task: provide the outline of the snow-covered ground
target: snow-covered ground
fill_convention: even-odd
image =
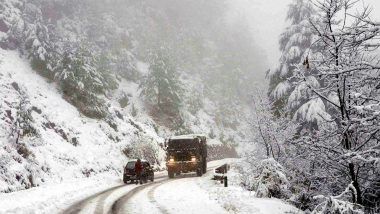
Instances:
[[[255,192],[246,190],[241,185],[240,176],[231,163],[231,170],[227,173],[228,181],[228,187],[223,187],[225,186],[218,181],[212,180],[210,178],[214,175],[211,173],[208,174],[200,180],[197,181],[197,183],[200,187],[208,192],[210,200],[216,201],[217,203],[230,213],[258,214],[273,214],[296,213],[304,213],[293,206],[281,200],[274,198],[259,198],[255,197]],[[229,160],[228,162],[233,163],[233,160]]]
[[[218,182],[211,180],[213,173],[212,169],[227,162],[233,162],[234,159],[215,161],[209,163],[209,172],[205,175],[201,177],[196,177],[195,174],[188,174],[182,175],[173,180],[163,177],[167,172],[160,172],[155,174],[157,178],[155,183],[148,183],[145,188],[138,192],[130,199],[126,202],[122,210],[128,213],[216,213],[241,213],[264,214],[301,213],[297,209],[278,199],[265,199],[255,198],[254,194],[239,187],[237,183],[237,175],[233,170],[229,173],[230,179],[229,181],[230,185],[226,188]],[[105,213],[110,210],[114,202],[126,194],[140,185],[123,185],[120,177],[100,175],[79,180],[78,179],[57,184],[52,184],[21,191],[0,195],[0,213],[59,213],[64,211],[69,207],[90,196],[96,195],[106,190],[121,186],[112,191],[89,200],[80,213],[95,213],[101,211]]]
[[[154,197],[158,204],[162,205],[167,212],[170,213],[212,213],[219,214],[226,213],[226,210],[215,201],[210,199],[208,195],[207,190],[199,187],[196,182],[202,182],[203,178],[193,177],[195,178],[188,178],[176,180],[171,181],[164,185],[159,186],[156,190]]]

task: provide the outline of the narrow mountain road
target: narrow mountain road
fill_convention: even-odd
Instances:
[[[124,198],[124,200],[132,196],[137,192],[153,184],[155,184],[168,179],[167,175],[163,173],[158,173],[155,177],[156,181],[151,183],[149,182],[145,184],[141,185],[130,184],[117,186],[101,192],[87,198],[69,207],[69,208],[62,212],[62,214],[95,214],[112,213],[116,213],[120,199]]]
[[[200,189],[196,182],[204,178],[198,177],[194,174],[183,174],[173,179],[169,179],[166,172],[155,173],[155,182],[151,182],[141,185],[130,184],[117,186],[91,196],[71,206],[61,213],[76,214],[107,214],[130,213],[160,213],[164,214],[173,213],[195,213],[196,210],[202,213],[223,213],[226,211],[215,203],[207,198],[207,193]],[[207,173],[211,173],[216,166],[210,166]]]
[[[116,213],[140,214],[141,213],[160,214],[183,213],[211,213],[219,214],[228,213],[220,205],[209,199],[208,193],[197,184],[203,178],[197,177],[194,175],[184,175],[174,179],[166,180],[154,185],[149,186],[138,192],[131,197],[120,201],[120,206]]]
[[[156,205],[153,197],[151,197],[151,192],[155,190],[157,187],[162,185],[163,183],[170,182],[170,180],[166,179],[161,181],[138,187],[129,192],[114,203],[112,207],[111,213],[140,213],[167,213],[165,210],[158,206],[154,206]]]

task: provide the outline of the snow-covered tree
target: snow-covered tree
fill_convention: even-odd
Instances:
[[[16,38],[21,37],[24,24],[21,14],[22,8],[21,9],[22,1],[20,0],[18,1],[2,0],[0,2],[0,44],[2,48],[10,48],[15,49],[18,42]]]
[[[277,118],[273,115],[273,111],[274,110],[270,109],[271,105],[269,98],[259,91],[258,91],[253,98],[253,110],[252,127],[255,131],[252,133],[256,133],[254,137],[254,143],[259,144],[256,149],[264,148],[266,156],[266,158],[272,158],[276,160],[282,159],[288,156],[286,149],[287,143],[291,141],[295,134],[296,134],[297,124],[291,121],[285,117],[281,117]]]
[[[61,86],[64,94],[66,98],[79,108],[84,113],[89,117],[102,118],[106,117],[106,111],[104,103],[96,95],[104,93],[108,90],[112,89],[114,85],[109,73],[97,67],[98,59],[96,55],[94,56],[85,42],[75,45],[69,45],[65,48],[61,59],[56,68],[56,78]]]
[[[175,66],[172,63],[164,47],[153,49],[150,55],[148,61],[150,65],[149,72],[145,78],[140,85],[141,90],[141,94],[151,103],[156,106],[161,111],[170,114],[179,115],[179,108],[181,105],[181,94],[183,91],[179,77],[178,73]]]
[[[43,75],[50,78],[54,77],[53,69],[54,63],[53,61],[56,38],[54,29],[54,25],[51,24],[51,20],[44,16],[43,11],[44,0],[30,2],[26,2],[21,0],[17,1],[11,1],[3,0],[0,9],[1,10],[0,23],[2,30],[5,34],[2,39],[4,44],[3,47],[12,49],[19,48],[21,52],[25,54],[31,61],[32,67]]]
[[[380,90],[379,86],[380,68],[378,56],[372,51],[379,47],[378,42],[380,29],[377,23],[370,21],[368,7],[359,12],[355,11],[357,1],[349,0],[325,0],[314,2],[320,15],[319,19],[312,19],[311,24],[318,35],[314,45],[320,47],[318,52],[310,53],[304,65],[300,65],[294,73],[296,87],[303,85],[307,87],[310,92],[310,96],[303,96],[315,104],[310,104],[320,116],[319,129],[315,132],[304,132],[299,140],[299,144],[308,155],[313,158],[314,166],[314,173],[318,173],[319,178],[322,174],[326,182],[318,182],[322,191],[327,183],[329,194],[334,195],[338,194],[348,187],[352,197],[344,199],[362,205],[371,210],[379,204],[373,201],[372,188],[379,178],[380,144],[380,102],[379,98]],[[310,70],[316,70],[317,74],[311,79],[305,74]],[[316,107],[321,108],[317,112]],[[314,83],[323,83],[319,85]]]
[[[39,72],[43,75],[49,78],[53,78],[54,74],[53,68],[56,62],[56,58],[57,54],[55,53],[54,34],[50,32],[50,29],[45,25],[41,23],[32,24],[28,25],[27,37],[25,40],[25,49],[28,53],[33,69]]]
[[[286,176],[289,183],[287,187],[292,193],[291,201],[298,207],[304,210],[312,208],[316,204],[312,200],[313,194],[321,194],[315,189],[313,189],[311,181],[314,179],[313,170],[313,161],[309,160],[313,158],[308,155],[307,148],[300,147],[293,142],[300,137],[297,130],[301,125],[290,119],[284,115],[274,116],[270,99],[262,93],[257,92],[253,98],[253,112],[251,126],[254,134],[252,141],[254,149],[245,149],[245,154],[243,155],[249,164],[256,169],[258,162],[262,159],[273,159],[285,168],[283,171]],[[281,183],[274,184],[270,184],[276,186],[281,186]],[[259,173],[254,171],[247,174],[255,174]],[[262,186],[259,191],[267,190]],[[280,194],[273,197],[285,197]],[[249,181],[255,183],[257,181]]]
[[[25,89],[19,88],[18,84],[14,82],[12,85],[17,91],[20,97],[19,103],[16,109],[17,111],[15,116],[16,116],[11,127],[12,130],[10,135],[11,139],[14,139],[14,143],[19,144],[17,143],[22,143],[22,138],[25,137],[32,137],[39,136],[39,133],[34,123],[35,122],[32,116],[32,108],[29,99],[24,90]]]
[[[269,72],[268,75],[270,81],[269,90],[269,97],[273,100],[275,113],[278,116],[284,112],[289,114],[299,121],[314,122],[319,119],[317,113],[310,109],[313,105],[311,103],[304,105],[309,96],[307,88],[302,85],[293,85],[294,80],[291,78],[296,68],[296,65],[300,63],[304,55],[309,51],[312,44],[315,32],[309,23],[309,19],[315,15],[315,11],[311,2],[307,0],[294,0],[289,6],[287,16],[287,20],[290,24],[281,35],[279,43],[282,54],[278,68]],[[313,79],[313,72],[308,72],[309,78]],[[314,84],[319,84],[316,80]]]

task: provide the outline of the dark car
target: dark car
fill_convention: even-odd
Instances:
[[[123,180],[126,185],[129,181],[132,183],[137,182],[137,179],[136,174],[134,169],[135,167],[135,163],[138,161],[136,160],[130,160],[126,165],[124,168]],[[143,166],[142,177],[141,179],[145,182],[147,182],[147,180],[154,181],[154,173],[153,169],[148,161],[144,160],[141,160],[141,162]]]

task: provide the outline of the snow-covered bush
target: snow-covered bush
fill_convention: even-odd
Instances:
[[[136,158],[144,159],[148,161],[152,164],[159,166],[162,162],[162,156],[160,152],[160,148],[157,142],[152,139],[144,137],[140,137],[139,139],[135,140],[124,149],[123,152],[128,158]]]
[[[241,174],[240,178],[242,186],[247,189],[251,191],[255,191],[255,196],[260,198],[269,197],[274,197],[282,199],[288,199],[291,195],[290,184],[286,176],[284,167],[272,158],[260,160],[255,159],[245,160],[241,162],[237,165],[235,167],[239,172]]]
[[[258,171],[258,176],[256,180],[255,188],[257,197],[268,197],[285,198],[289,198],[290,194],[289,188],[290,184],[285,174],[285,169],[276,161],[272,158],[266,159],[261,161],[257,169]]]
[[[39,175],[43,174],[42,170],[43,171],[36,161],[34,155],[28,147],[23,143],[15,143],[3,146],[0,151],[0,192],[5,192],[5,193],[23,189],[28,189],[37,186],[42,183],[42,179]]]
[[[131,110],[130,111],[132,112],[130,112],[133,117],[136,117],[138,114],[139,113],[138,110],[134,104],[131,105]]]
[[[12,116],[12,112],[10,111],[7,112],[7,116],[10,121],[11,125],[10,126],[12,130],[11,131],[10,137],[13,138],[12,141],[17,144],[17,143],[22,142],[21,138],[30,136],[31,137],[35,136],[39,136],[38,131],[34,124],[34,120],[32,116],[32,107],[30,103],[29,99],[25,92],[25,89],[21,88],[15,81],[11,85],[17,92],[19,96],[19,102],[17,106],[15,106],[16,114]]]
[[[129,97],[126,93],[123,92],[119,99],[118,100],[119,103],[121,108],[124,108],[128,106],[130,102]]]
[[[322,200],[322,202],[316,206],[314,210],[313,209],[312,214],[328,214],[332,213],[345,214],[364,214],[364,213],[361,208],[363,208],[361,206],[354,203],[349,202],[348,198],[352,197],[351,192],[351,190],[355,191],[355,187],[351,184],[346,189],[343,193],[337,196],[331,196],[327,197],[319,195],[320,196],[315,196],[316,199]]]
[[[313,209],[316,206],[315,201],[311,192],[304,189],[297,193],[293,193],[293,194],[289,200],[290,202],[298,208],[302,210],[309,211]]]

